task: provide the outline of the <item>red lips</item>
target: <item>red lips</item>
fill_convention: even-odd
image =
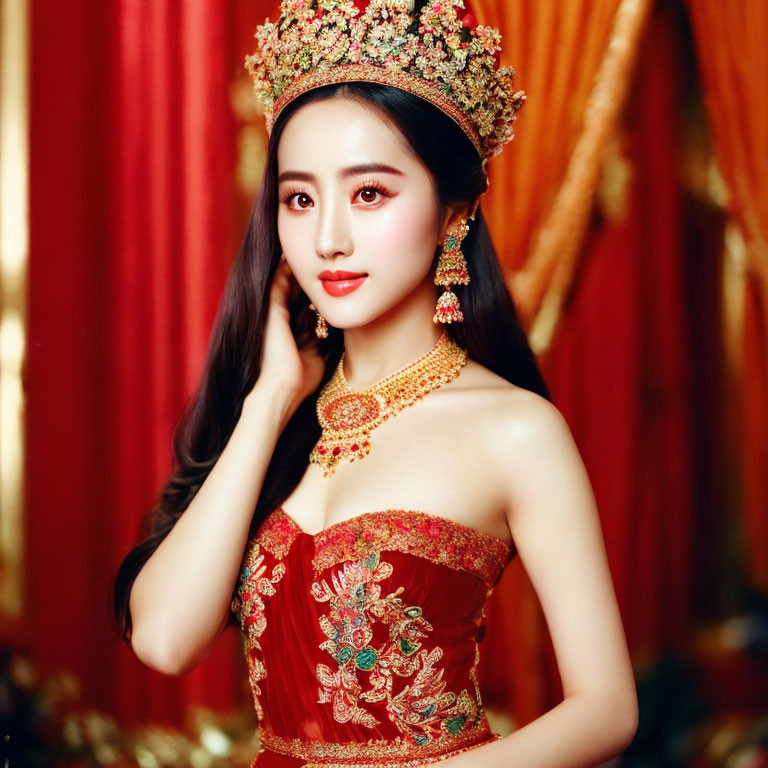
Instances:
[[[319,279],[324,280],[337,280],[357,278],[365,275],[367,273],[358,273],[341,270],[334,271],[326,270],[319,274]]]

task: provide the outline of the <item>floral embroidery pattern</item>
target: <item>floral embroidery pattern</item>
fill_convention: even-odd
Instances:
[[[359,560],[375,550],[397,551],[423,557],[437,564],[457,570],[464,570],[491,584],[497,581],[505,566],[516,553],[516,549],[497,538],[450,520],[416,510],[392,509],[366,513],[330,527],[315,536],[314,572],[316,577],[324,570],[346,560]]]
[[[318,602],[329,602],[330,612],[320,618],[320,625],[327,638],[320,647],[331,655],[339,665],[335,671],[321,662],[317,667],[317,677],[321,684],[318,703],[331,703],[335,721],[357,723],[373,729],[380,721],[358,702],[385,702],[389,718],[402,733],[419,745],[434,741],[446,733],[450,736],[462,735],[477,724],[482,714],[481,701],[464,690],[458,695],[445,689],[442,668],[437,666],[444,653],[438,645],[431,650],[423,649],[421,640],[433,629],[418,606],[406,606],[400,597],[403,587],[382,598],[380,581],[392,575],[393,565],[380,560],[380,552],[376,551],[359,560],[345,562],[340,570],[331,577],[332,589],[325,580],[311,584],[311,593]],[[388,639],[377,647],[373,645],[373,626],[378,621],[388,628]],[[414,678],[398,693],[393,695],[395,676]],[[370,687],[364,692],[358,678],[358,671],[368,673]]]
[[[277,594],[275,586],[285,575],[287,566],[281,561],[272,566],[270,573],[266,575],[269,567],[265,561],[267,553],[280,561],[287,553],[296,534],[281,520],[270,517],[263,524],[256,538],[249,546],[244,557],[236,594],[232,599],[231,609],[238,616],[240,627],[246,636],[245,650],[248,664],[248,674],[258,718],[263,719],[263,711],[259,699],[262,692],[258,683],[268,675],[260,655],[262,650],[259,639],[267,627],[264,598]]]
[[[299,531],[294,522],[285,516],[281,516],[270,513],[259,529],[257,540],[262,548],[274,555],[278,559],[284,559]]]

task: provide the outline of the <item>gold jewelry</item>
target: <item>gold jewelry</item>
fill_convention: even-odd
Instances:
[[[317,403],[317,415],[323,431],[310,455],[310,462],[322,466],[324,476],[333,475],[337,464],[344,459],[352,460],[364,458],[370,451],[370,434],[372,430],[404,408],[412,405],[431,391],[453,380],[466,363],[467,351],[452,340],[444,329],[440,338],[430,350],[418,359],[361,391],[353,390],[346,381],[343,370],[344,352],[334,373],[319,395]]]
[[[462,322],[464,318],[458,298],[451,290],[449,286],[453,284],[469,285],[470,280],[465,259],[461,250],[461,243],[469,230],[467,220],[463,218],[448,229],[443,245],[443,249],[438,262],[434,279],[435,285],[443,285],[446,289],[437,302],[436,309],[433,319],[434,323],[443,323]]]
[[[514,69],[500,64],[502,38],[497,28],[477,24],[469,6],[470,0],[428,0],[416,15],[414,0],[282,0],[280,15],[276,22],[267,21],[256,29],[257,50],[245,58],[245,66],[252,78],[256,95],[263,105],[268,133],[282,109],[296,97],[309,90],[332,83],[362,81],[386,84],[412,93],[432,103],[453,119],[472,141],[485,166],[489,158],[500,153],[506,143],[513,138],[513,123],[527,96],[522,90],[514,91]]]
[[[323,339],[328,337],[328,331],[327,324],[325,319],[316,308],[314,304],[310,302],[309,308],[317,313],[317,324],[315,330],[316,336]]]

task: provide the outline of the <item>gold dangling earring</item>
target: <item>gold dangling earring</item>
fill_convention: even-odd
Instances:
[[[437,302],[436,309],[433,319],[434,323],[442,323],[463,322],[464,318],[458,298],[451,290],[449,286],[453,284],[467,285],[470,281],[466,263],[461,248],[461,243],[470,229],[464,217],[456,224],[449,227],[442,245],[443,249],[438,262],[434,279],[435,285],[443,285],[446,289]]]
[[[309,308],[317,313],[317,324],[315,330],[316,336],[323,339],[328,337],[328,331],[327,324],[325,319],[316,308],[314,304],[310,302]]]

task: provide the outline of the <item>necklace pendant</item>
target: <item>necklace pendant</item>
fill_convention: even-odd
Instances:
[[[325,477],[333,474],[337,465],[345,459],[351,461],[365,457],[370,451],[370,436],[367,431],[358,436],[333,434],[321,436],[310,454],[310,462],[317,464],[323,468]]]
[[[442,337],[425,355],[362,391],[354,391],[347,383],[343,372],[344,354],[342,355],[335,372],[318,397],[316,408],[322,433],[310,455],[310,462],[321,465],[325,476],[332,475],[340,461],[352,461],[363,458],[370,453],[370,433],[388,419],[418,401],[431,391],[453,380],[466,363],[467,351],[451,340],[444,331]]]
[[[379,418],[381,410],[381,403],[375,395],[350,391],[336,397],[325,404],[322,410],[322,417],[332,431],[343,432],[347,430],[359,429],[361,425],[374,422]]]

